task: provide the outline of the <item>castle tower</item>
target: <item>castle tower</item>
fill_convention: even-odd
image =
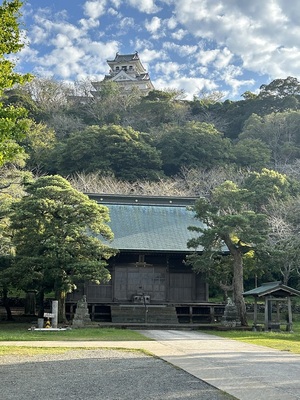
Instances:
[[[151,81],[148,73],[142,64],[138,55],[138,51],[133,54],[121,55],[118,52],[113,60],[106,60],[110,68],[109,74],[105,76],[104,81],[109,80],[117,83],[123,87],[125,93],[131,91],[133,87],[137,87],[143,94],[147,95],[149,91],[153,90],[154,87]],[[97,92],[99,89],[100,91],[102,82],[92,82],[93,85]]]

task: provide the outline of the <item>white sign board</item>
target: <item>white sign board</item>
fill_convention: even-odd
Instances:
[[[51,313],[44,313],[44,317],[47,318],[54,318],[55,316],[55,314]]]

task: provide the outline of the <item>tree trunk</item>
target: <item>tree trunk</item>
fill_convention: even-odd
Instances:
[[[243,255],[242,250],[235,245],[231,240],[229,236],[225,236],[223,239],[229,250],[233,258],[233,300],[237,308],[238,315],[242,326],[247,326],[248,324],[247,320],[246,307],[243,295],[244,289],[243,266]]]
[[[62,290],[57,290],[56,293],[56,298],[58,301],[58,323],[65,323],[67,322],[66,317],[65,307],[66,297],[66,292]]]
[[[24,309],[25,315],[35,315],[36,311],[36,291],[32,291],[28,291],[26,292],[25,307],[25,311]]]
[[[42,290],[38,292],[38,318],[43,318],[44,316],[44,291]]]
[[[233,287],[232,283],[231,285],[224,284],[221,282],[219,282],[219,286],[223,292],[223,297],[225,302],[228,298],[228,291],[233,291]]]
[[[6,320],[9,321],[13,321],[13,318],[10,306],[9,307],[8,294],[8,290],[5,286],[3,289],[3,305],[6,311],[7,317],[6,315]]]
[[[242,326],[247,326],[248,324],[247,320],[246,307],[243,295],[244,290],[243,267],[243,263],[242,254],[237,248],[233,255],[233,268],[234,272],[233,281],[233,300],[237,308],[238,313]]]

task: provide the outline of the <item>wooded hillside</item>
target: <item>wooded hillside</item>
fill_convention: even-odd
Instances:
[[[198,169],[208,171],[217,168],[261,170],[263,168],[275,169],[281,172],[297,173],[300,155],[300,84],[296,78],[277,79],[267,85],[262,85],[258,94],[245,92],[241,101],[220,101],[214,93],[190,101],[184,100],[184,94],[176,91],[152,91],[146,96],[142,96],[135,90],[124,96],[118,85],[112,82],[105,82],[99,91],[92,94],[90,82],[76,83],[72,88],[60,82],[37,78],[23,86],[7,90],[3,99],[5,106],[17,105],[26,109],[32,120],[29,135],[18,142],[27,152],[26,168],[41,173],[54,173],[68,176],[80,173],[97,173],[129,182],[140,180],[157,181],[163,178],[178,176],[185,170]]]

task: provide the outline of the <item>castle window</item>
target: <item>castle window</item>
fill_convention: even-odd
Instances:
[[[127,66],[122,66],[122,70],[127,71]]]

